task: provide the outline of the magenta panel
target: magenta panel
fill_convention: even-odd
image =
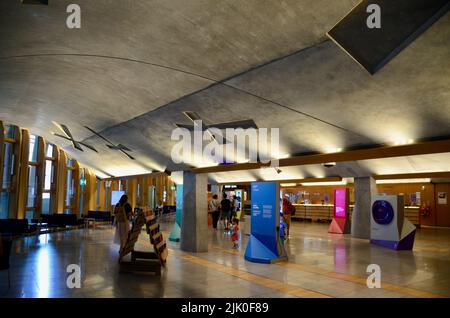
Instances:
[[[346,216],[346,210],[347,204],[346,199],[347,201],[347,194],[346,196],[347,189],[345,188],[334,189],[334,217],[339,218],[345,218]]]

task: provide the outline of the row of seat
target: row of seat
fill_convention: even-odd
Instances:
[[[80,226],[84,224],[84,219],[89,218],[101,222],[112,222],[112,217],[110,211],[88,211],[87,215],[84,215],[80,218],[73,214],[42,214],[39,220],[33,220],[30,222],[26,219],[0,219],[0,234],[4,236],[21,236],[36,232],[38,225],[45,224],[45,227],[52,228],[63,228]]]
[[[108,211],[88,211],[88,213],[80,218],[73,214],[41,214],[41,215],[39,220],[33,220],[30,222],[26,219],[0,219],[0,235],[7,236],[20,236],[34,233],[38,230],[38,226],[43,225],[47,228],[61,228],[74,227],[84,225],[85,219],[93,219],[97,222],[112,223],[114,216]],[[177,207],[173,206],[164,206],[161,214],[175,213]]]

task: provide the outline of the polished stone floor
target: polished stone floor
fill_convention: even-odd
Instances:
[[[148,274],[118,273],[118,246],[113,244],[113,229],[108,226],[42,235],[38,238],[30,237],[15,241],[11,258],[11,288],[8,289],[7,271],[0,272],[0,297],[193,297],[374,297],[450,297],[450,229],[421,228],[418,232],[414,251],[394,251],[369,244],[366,240],[355,239],[347,235],[327,234],[328,224],[295,222],[286,245],[290,261],[269,265],[246,262],[243,255],[248,237],[241,232],[241,248],[234,251],[228,234],[221,230],[214,232],[210,229],[209,236],[209,252],[196,254],[181,252],[178,243],[168,242],[169,252],[167,266],[160,277]],[[365,285],[368,275],[366,271],[368,264],[378,264],[381,268],[381,289],[370,289]],[[68,275],[66,269],[69,264],[79,264],[82,274],[81,288],[69,289],[66,284]],[[142,231],[136,250],[150,250],[148,236]],[[166,238],[172,222],[166,222],[161,225]]]

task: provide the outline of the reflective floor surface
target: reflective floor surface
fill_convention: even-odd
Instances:
[[[169,254],[167,265],[160,276],[144,273],[118,273],[118,246],[113,244],[113,228],[108,226],[89,229],[67,231],[16,240],[13,246],[10,275],[11,286],[8,290],[8,271],[0,271],[0,297],[184,297],[255,297],[371,297],[450,297],[450,229],[423,228],[418,231],[414,251],[394,251],[370,244],[367,240],[355,239],[348,235],[327,234],[328,224],[294,222],[286,247],[290,261],[267,265],[247,262],[243,257],[248,236],[242,233],[239,250],[233,249],[229,234],[220,229],[216,232],[209,228],[209,252],[196,254],[183,252],[179,249],[179,243],[168,242]],[[366,282],[368,275],[366,271],[369,264],[378,264],[381,269],[381,288],[368,289]],[[68,277],[67,268],[72,263],[81,267],[81,288],[68,289],[66,282]],[[142,231],[136,250],[152,251],[147,234]],[[164,222],[161,227],[166,238],[172,227],[172,222]]]

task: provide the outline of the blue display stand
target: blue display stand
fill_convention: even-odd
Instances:
[[[183,204],[183,185],[177,185],[176,188],[176,219],[171,233],[168,240],[178,242],[180,241],[181,231],[182,216]]]
[[[276,261],[287,259],[286,253],[279,237],[279,226],[280,222],[279,217],[279,187],[277,182],[253,182],[251,185],[251,233],[245,253],[245,259],[252,262],[261,263],[272,263]]]

